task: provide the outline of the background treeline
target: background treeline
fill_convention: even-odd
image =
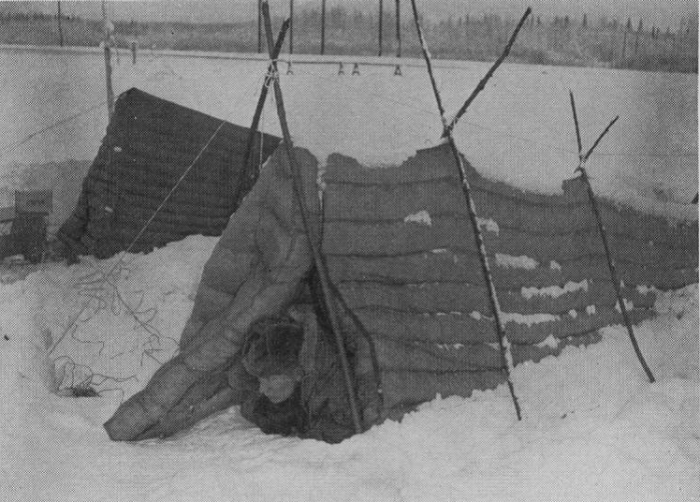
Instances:
[[[512,51],[510,60],[515,62],[554,65],[596,66],[659,71],[698,72],[698,21],[690,16],[673,27],[648,25],[641,19],[615,19],[584,14],[576,18],[553,16],[535,12],[526,25]],[[116,45],[127,49],[135,40],[141,49],[163,49],[238,52],[254,52],[258,50],[258,23],[253,21],[206,24],[143,22],[115,22]],[[423,20],[432,54],[437,58],[491,61],[498,56],[515,26],[516,19],[504,19],[497,15],[464,13],[438,22]],[[334,7],[326,12],[324,53],[342,55],[375,55],[379,54],[378,31],[378,15]],[[0,43],[17,44],[58,45],[60,38],[57,17],[39,13],[4,12],[0,11]],[[293,31],[293,53],[317,54],[321,52],[321,13],[319,9],[304,8],[295,12]],[[103,39],[102,22],[65,16],[60,20],[64,45],[95,46]],[[408,11],[403,11],[402,30],[402,56],[420,57],[420,49]],[[392,8],[384,13],[382,27],[383,34],[382,55],[395,55],[397,49],[395,16]]]

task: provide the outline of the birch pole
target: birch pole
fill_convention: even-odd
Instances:
[[[586,162],[600,142],[619,118],[619,115],[614,118],[596,140],[592,146],[585,155],[582,152],[582,145],[579,125],[573,93],[570,89],[570,98],[576,131],[579,159],[579,163],[576,171],[581,172],[581,177],[585,184],[592,209],[602,241],[604,248],[612,284],[615,290],[618,302],[627,330],[629,337],[636,355],[651,384],[656,381],[642,354],[635,336],[630,318],[628,314],[624,299],[621,292],[620,283],[612,256],[607,236],[595,195],[593,191],[591,183],[585,167]]]
[[[353,380],[342,335],[340,319],[335,309],[336,305],[334,301],[329,274],[316,239],[320,223],[317,218],[313,218],[309,210],[306,206],[306,198],[301,171],[293,152],[293,145],[286,117],[281,87],[279,82],[277,64],[276,60],[272,59],[270,63],[272,67],[272,81],[280,124],[282,130],[284,147],[288,158],[295,197],[299,206],[301,217],[313,258],[313,262],[318,274],[325,306],[335,339],[347,394],[354,428],[356,433],[362,433],[362,427],[355,393]],[[271,57],[273,54],[273,46],[272,29],[268,1],[264,0],[262,6],[268,49]]]
[[[528,7],[526,11],[517,25],[502,53],[474,89],[470,95],[451,121],[446,127],[443,137],[447,137],[453,130],[457,123],[467,110],[473,101],[484,88],[495,72],[509,54],[512,47],[516,39],[526,20],[531,13],[531,8]]]
[[[491,272],[484,241],[478,221],[477,213],[463,159],[458,150],[453,137],[451,128],[447,121],[443,104],[433,73],[431,57],[422,30],[416,5],[416,0],[411,0],[414,20],[430,80],[443,126],[443,135],[447,140],[450,146],[460,178],[461,186],[465,199],[479,257],[483,276],[487,287],[490,305],[494,317],[494,321],[501,357],[502,367],[505,373],[508,386],[518,421],[522,418],[520,408],[511,377],[513,362],[511,347],[506,335],[501,316],[501,310]],[[529,7],[519,25],[520,27],[531,11]]]

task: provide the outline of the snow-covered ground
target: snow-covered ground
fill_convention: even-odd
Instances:
[[[110,442],[101,426],[123,398],[140,389],[159,363],[170,356],[189,312],[201,270],[217,239],[193,236],[147,255],[130,256],[112,282],[134,312],[146,312],[140,326],[122,305],[115,303],[114,288],[91,289],[91,279],[113,267],[114,261],[85,261],[71,267],[54,263],[20,281],[0,286],[0,457],[2,464],[1,501],[223,501],[227,500],[410,501],[476,500],[497,501],[700,501],[700,434],[698,416],[698,286],[661,295],[656,304],[657,317],[635,328],[642,349],[659,381],[650,385],[632,351],[626,332],[620,325],[603,329],[603,342],[586,348],[567,348],[560,357],[518,366],[513,375],[525,419],[517,423],[506,387],[475,393],[471,398],[438,398],[396,423],[391,421],[335,446],[315,441],[265,435],[242,418],[234,407],[169,440],[127,444]],[[70,398],[51,393],[48,389],[79,384],[81,379],[93,382],[101,392],[100,398]],[[60,341],[50,358],[57,358],[56,369],[47,355],[71,318],[86,299],[91,301],[76,329]],[[83,364],[69,381],[70,360]]]
[[[700,500],[700,457],[698,347],[698,286],[660,295],[656,307],[659,315],[636,328],[642,349],[659,381],[650,385],[635,358],[625,331],[620,325],[603,329],[603,342],[586,348],[566,348],[560,357],[518,366],[513,375],[525,418],[517,422],[505,387],[463,398],[436,399],[397,423],[389,422],[335,446],[314,441],[267,436],[241,418],[234,407],[169,440],[127,444],[110,442],[101,426],[122,400],[142,388],[161,362],[171,357],[191,308],[202,268],[217,239],[193,236],[149,254],[102,261],[84,259],[77,265],[45,264],[25,278],[19,270],[0,269],[0,501],[141,501],[314,500],[659,501]],[[455,131],[461,149],[482,174],[539,192],[557,192],[577,163],[567,89],[575,91],[586,144],[590,143],[613,115],[622,117],[588,165],[598,191],[624,202],[681,217],[697,217],[697,207],[684,205],[697,191],[697,76],[589,69],[504,65]],[[57,171],[70,159],[93,159],[106,127],[102,55],[99,51],[50,53],[4,49],[0,53],[0,105],[11,120],[0,122],[0,207],[11,188],[66,181],[62,194],[78,195],[80,167],[74,163],[70,176]],[[395,163],[438,140],[441,130],[425,72],[420,66],[403,67],[403,77],[394,77],[392,68],[368,66],[366,58],[359,76],[337,75],[337,66],[295,65],[295,75],[281,75],[294,141],[311,149],[322,160],[336,150],[372,165]],[[265,68],[265,62],[183,58],[143,53],[135,67],[124,53],[114,70],[117,93],[132,86],[245,126],[250,120]],[[442,62],[438,77],[448,109],[456,109],[489,65],[480,63]],[[68,387],[96,386],[99,398],[66,398]],[[82,110],[91,111],[18,145],[26,136]],[[274,108],[268,105],[262,123],[265,131],[279,134]],[[429,225],[429,218],[416,214],[413,222]],[[58,162],[38,173],[37,163]]]

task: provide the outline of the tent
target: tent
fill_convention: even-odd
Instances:
[[[319,162],[309,151],[295,147],[294,154],[301,167],[306,203],[319,230],[316,234],[332,281],[364,428],[402,414],[439,394],[468,396],[476,389],[494,388],[506,379],[467,213],[450,149],[444,144],[418,152],[399,166],[371,170],[350,158],[335,153],[327,158],[322,184],[318,184]],[[254,385],[243,371],[239,353],[246,330],[259,318],[314,306],[314,295],[308,293],[313,261],[292,184],[286,151],[279,147],[270,157],[254,187],[231,218],[204,269],[192,312],[181,338],[179,353],[157,371],[145,388],[122,404],[105,426],[113,440],[137,440],[170,435],[219,410],[241,403]],[[485,179],[467,162],[472,187],[514,358],[516,364],[558,354],[567,345],[591,344],[599,339],[598,328],[621,322],[602,244],[580,179],[566,180],[563,195],[538,195]],[[674,289],[698,281],[698,221],[676,224],[605,201],[600,202],[632,319],[637,322],[652,316],[656,289]],[[328,362],[337,367],[337,352],[308,339],[306,357],[315,381],[321,381]]]
[[[59,229],[57,236],[74,254],[91,254],[104,258],[126,249],[162,202],[167,201],[132,247],[132,251],[148,251],[191,234],[220,235],[232,214],[251,185],[249,174],[243,166],[249,129],[226,122],[132,88],[119,96],[104,139],[83,183],[82,190],[75,210]],[[281,139],[270,135],[256,135],[254,150],[257,154],[262,146],[262,160],[267,159]],[[170,198],[166,197],[186,171],[187,173]],[[217,129],[211,143],[207,143]]]

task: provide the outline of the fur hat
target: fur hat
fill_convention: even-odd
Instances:
[[[252,324],[246,337],[242,351],[242,362],[248,373],[257,377],[264,377],[283,374],[291,375],[300,368],[299,356],[303,340],[303,328],[301,324],[290,318],[269,317],[259,320]]]

